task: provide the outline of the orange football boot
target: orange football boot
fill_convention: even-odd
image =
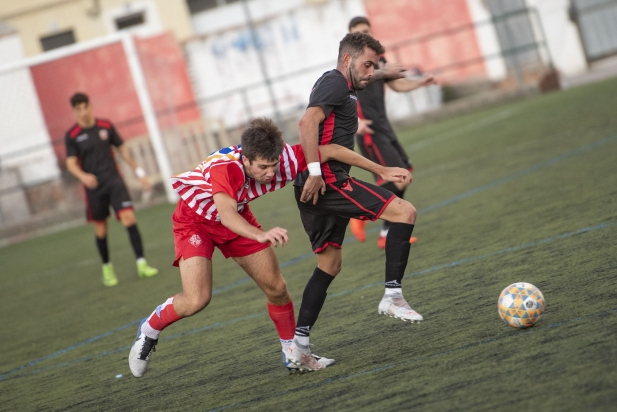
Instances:
[[[385,249],[386,243],[386,236],[382,236],[380,235],[378,239],[377,244],[380,249]],[[417,238],[412,236],[409,241],[410,244],[416,243],[418,239]]]
[[[355,219],[351,218],[353,219],[350,219],[350,228],[352,233],[356,238],[357,240],[361,242],[365,242],[366,238],[365,226],[366,222],[367,221]]]

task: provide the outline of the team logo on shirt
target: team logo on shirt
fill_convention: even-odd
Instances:
[[[99,132],[99,136],[101,140],[107,140],[109,136],[108,133],[109,132],[105,129],[100,129]]]
[[[189,244],[190,243],[195,247],[196,247],[202,243],[202,241],[199,235],[195,234],[193,234],[189,240]]]

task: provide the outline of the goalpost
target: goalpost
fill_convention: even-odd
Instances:
[[[121,43],[138,99],[139,104],[159,168],[162,176],[169,177],[173,175],[172,170],[151,98],[133,37],[128,33],[119,32],[95,39],[71,45],[0,66],[0,77],[39,65],[87,51],[116,43]],[[169,183],[164,185],[167,200],[171,203],[177,201],[178,196]]]

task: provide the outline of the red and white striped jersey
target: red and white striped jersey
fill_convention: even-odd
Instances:
[[[172,186],[186,204],[199,215],[210,221],[220,221],[220,217],[213,199],[213,195],[220,192],[225,192],[237,201],[239,213],[245,210],[247,203],[267,193],[277,190],[294,181],[297,173],[308,169],[300,144],[292,146],[285,144],[283,152],[280,156],[278,169],[272,181],[266,184],[261,184],[245,174],[241,156],[242,152],[241,145],[224,148],[212,154],[192,171],[182,173],[171,178]]]

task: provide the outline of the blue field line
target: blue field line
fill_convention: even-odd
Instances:
[[[0,382],[8,375],[18,372],[23,369],[28,367],[33,366],[39,363],[56,357],[90,343],[94,342],[103,338],[109,336],[114,333],[125,329],[132,326],[136,325],[142,320],[137,320],[102,334],[89,339],[85,340],[74,345],[61,350],[51,354],[45,357],[34,360],[30,362],[12,370],[7,372],[0,375]]]
[[[535,165],[489,183],[466,192],[454,197],[432,205],[417,212],[420,213],[425,213],[446,206],[464,199],[484,191],[514,180],[527,175],[554,164],[574,156],[588,151],[598,147],[616,139],[617,135],[613,135],[571,151]]]
[[[573,156],[593,149],[616,139],[617,135],[613,135],[540,163],[528,168],[474,189],[454,197],[435,204],[423,209],[418,210],[418,214],[426,213],[451,204],[481,192],[524,176],[543,168]],[[116,332],[128,328],[138,323],[142,320],[140,319],[88,339],[77,344],[66,348],[54,353],[32,361],[15,369],[0,375],[0,381],[7,375],[22,369],[56,357],[89,343],[95,342]],[[250,281],[252,279],[247,277],[227,285],[214,290],[212,294],[215,295]],[[311,252],[289,260],[280,264],[280,269],[289,266],[312,257],[315,255]],[[354,237],[349,237],[342,242],[346,244],[350,242],[357,241]],[[372,233],[381,229],[373,228],[366,233]]]
[[[32,361],[17,368],[2,374],[0,374],[0,381],[2,381],[6,375],[15,373],[25,368],[35,365],[44,361],[49,360],[73,350],[85,345],[99,340],[111,335],[116,332],[120,331],[138,324],[143,319],[139,319],[99,335],[93,337],[61,350],[41,358]],[[217,289],[213,290],[212,294],[215,295],[229,289],[251,280],[251,278],[246,278]]]
[[[121,352],[128,352],[132,346],[131,345],[120,348],[101,352],[95,355],[76,359],[59,364],[29,371],[23,374],[13,377],[6,378],[9,374],[13,374],[18,371],[19,368],[1,375],[0,376],[0,381],[7,380],[20,377],[34,374],[52,369],[56,369],[75,364],[88,361],[105,356]],[[216,328],[255,318],[266,315],[266,311],[240,318],[233,319],[225,322],[219,322],[199,328],[194,329],[176,334],[165,337],[159,339],[159,341],[164,341],[178,338],[183,336]]]
[[[407,274],[403,277],[408,278],[436,271],[453,267],[503,254],[537,246],[543,244],[588,232],[616,225],[617,222],[608,222],[597,225],[528,243],[504,249],[494,252],[474,257],[463,259]],[[243,317],[234,319],[228,321],[220,322],[161,338],[161,341],[174,339],[180,337],[232,324],[266,315],[265,311]],[[46,370],[92,360],[96,358],[124,350],[128,350],[130,346],[127,347],[104,352],[64,363],[27,372],[14,377],[15,378],[28,375]],[[94,340],[90,339],[77,345],[55,353],[44,358],[33,361],[0,375],[0,381],[7,379],[14,379],[8,376],[13,375],[27,367],[32,366],[45,360],[48,360],[59,355]],[[379,286],[383,286],[383,281],[364,285],[358,288],[350,289],[329,295],[329,299],[341,296],[346,294]],[[105,334],[106,337],[115,331],[137,324],[140,321],[136,321]],[[98,339],[103,336],[99,335]]]
[[[463,264],[477,261],[503,254],[537,246],[557,240],[592,231],[615,225],[617,222],[609,222],[567,233],[512,247],[486,254],[473,257],[467,258],[452,262],[435,266],[408,274],[403,277],[408,278],[436,271],[458,266]],[[334,297],[374,287],[383,285],[383,281],[382,281],[343,291],[329,295],[329,297]]]
[[[216,409],[209,410],[209,412],[217,412],[245,405],[259,403],[259,402],[314,388],[371,374],[414,363],[463,351],[492,343],[522,336],[535,332],[551,329],[581,321],[611,315],[617,313],[617,308],[603,311],[584,316],[566,320],[545,326],[536,326],[503,336],[490,338],[480,341],[474,342],[452,349],[427,355],[419,356],[411,359],[382,366],[369,369],[349,375],[345,375],[325,380],[267,396],[258,397],[251,400],[231,404],[220,407]]]

